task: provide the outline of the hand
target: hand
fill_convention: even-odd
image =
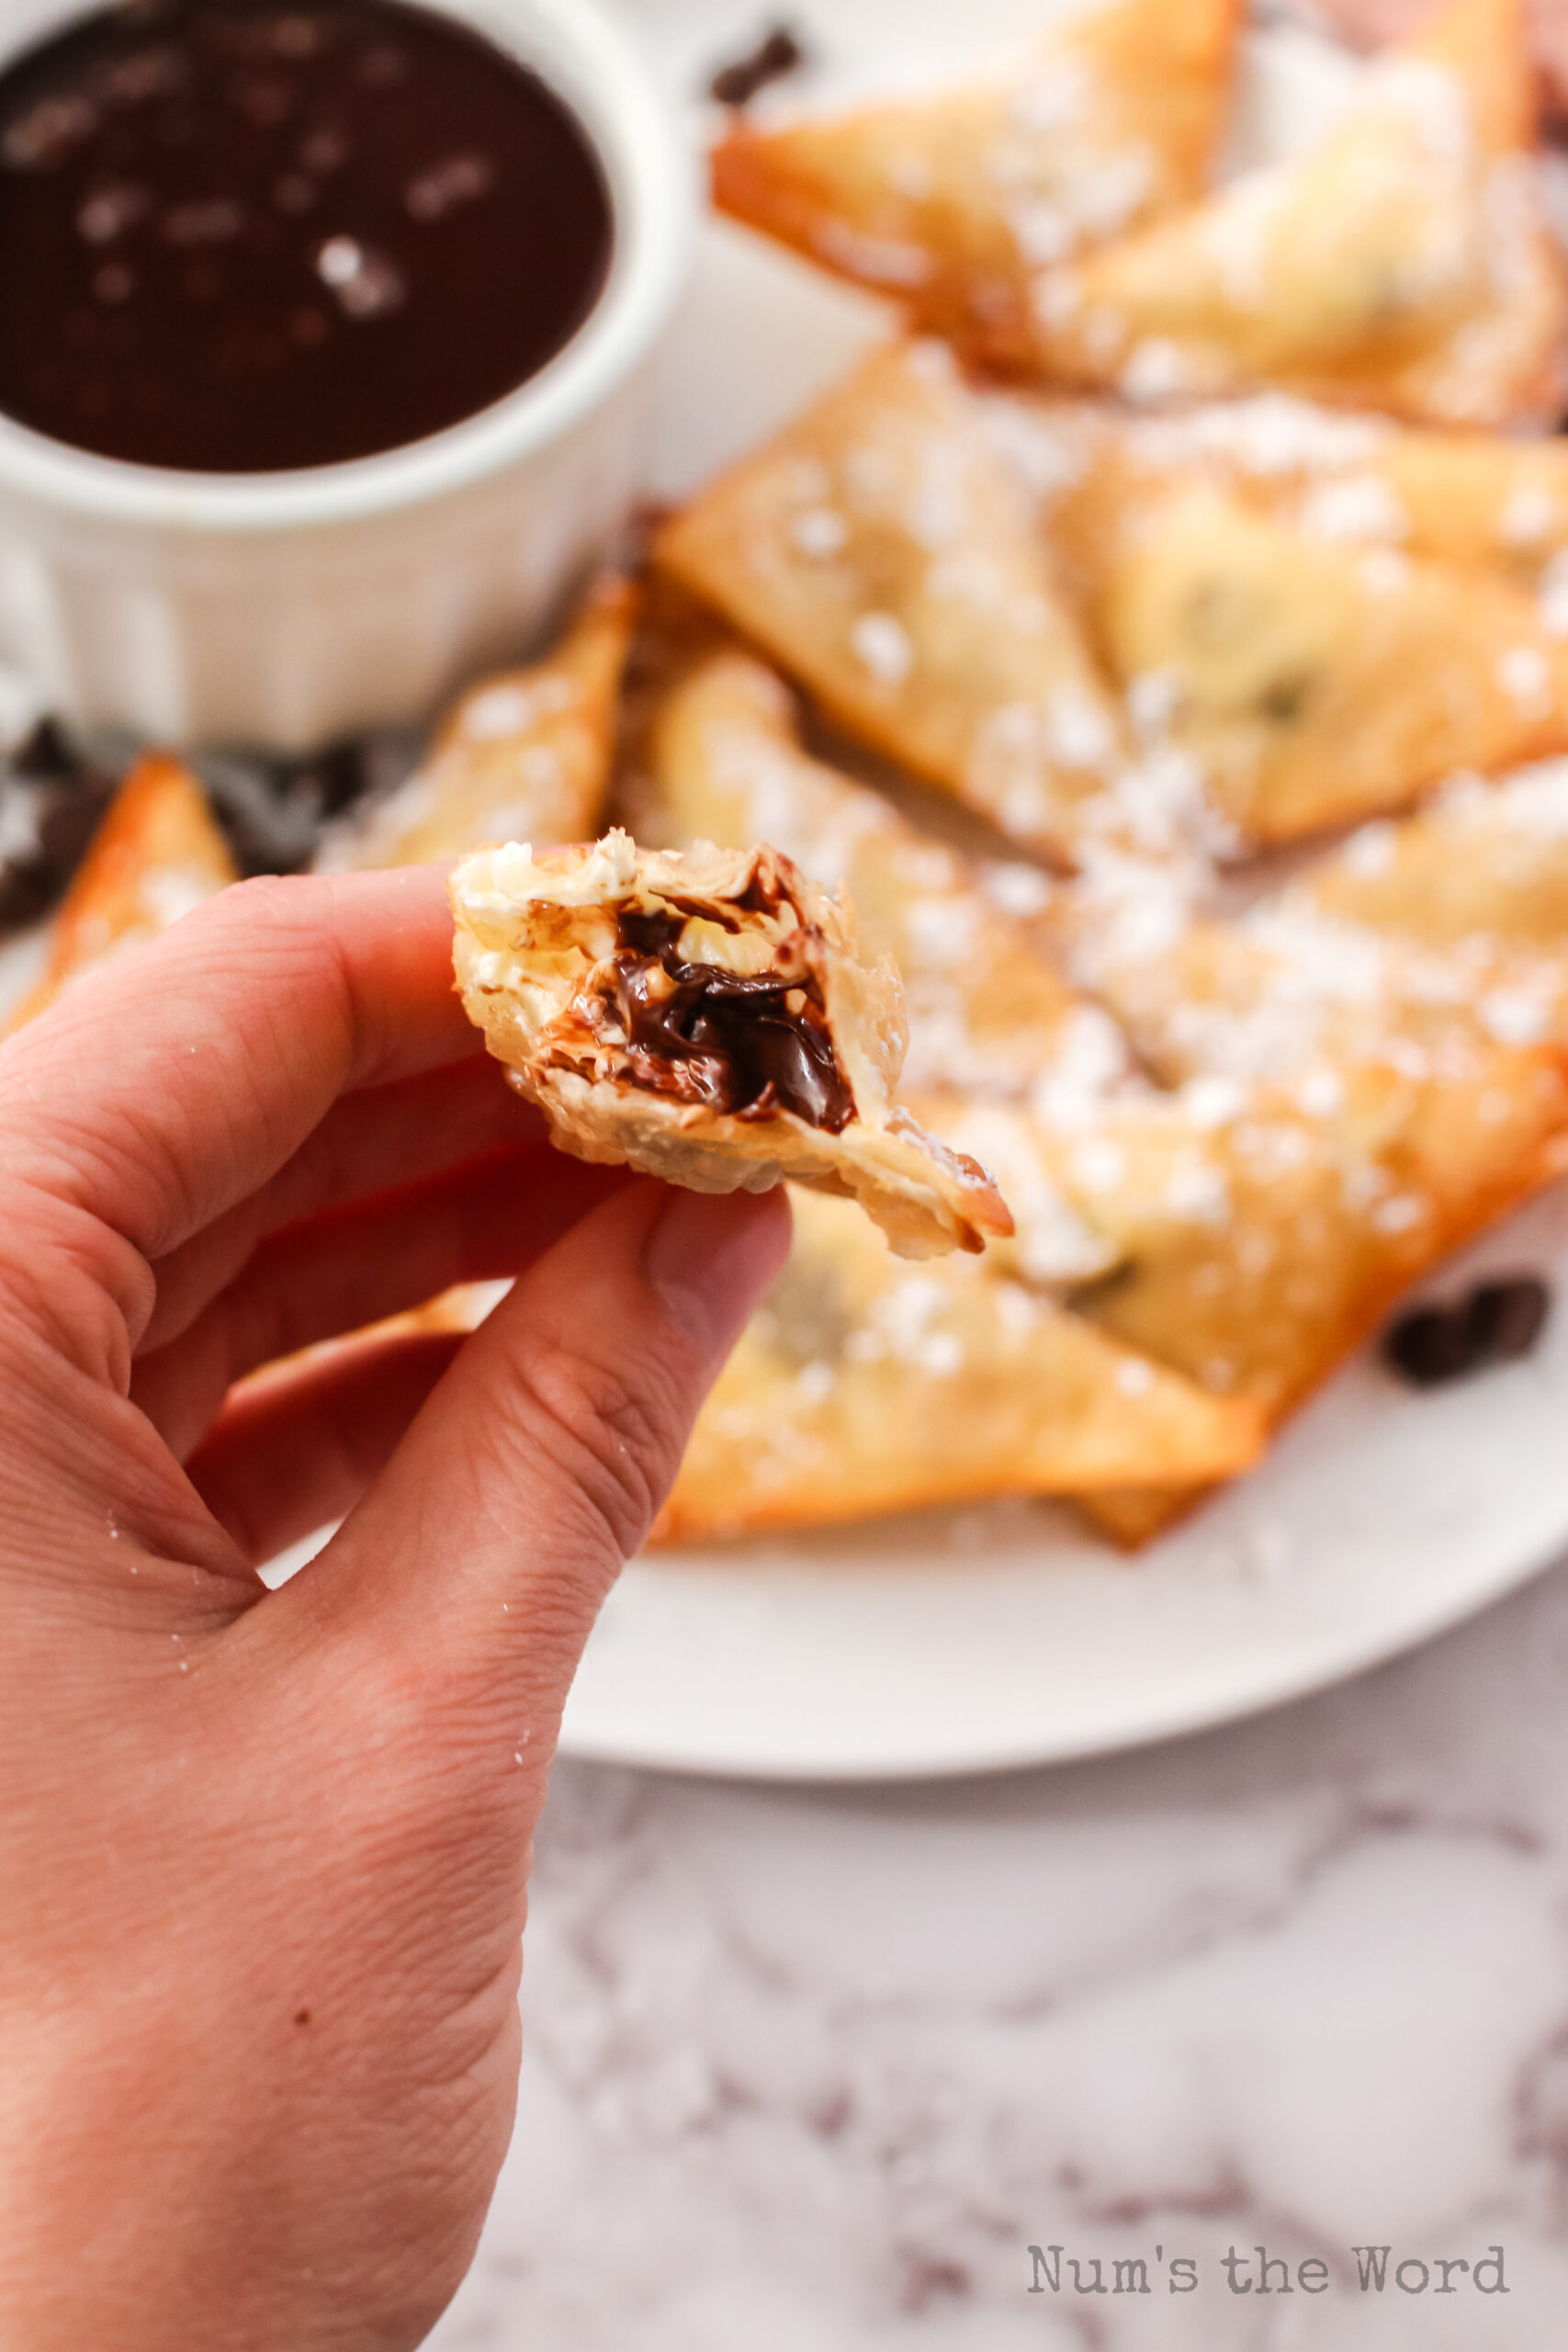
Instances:
[[[560,1158],[485,1057],[453,994],[442,879],[421,872],[243,885],[65,1000],[0,1054],[0,2339],[10,2352],[293,2352],[415,2345],[451,2295],[470,2257],[511,2128],[519,2052],[515,2002],[528,1858],[568,1685],[599,1604],[671,1481],[698,1402],[787,1244],[783,1201],[703,1198]],[[424,1332],[355,1343],[225,1398],[252,1366],[411,1306],[454,1282],[514,1274],[515,1291],[471,1340]],[[253,1564],[344,1510],[344,1530],[297,1580],[269,1595]]]

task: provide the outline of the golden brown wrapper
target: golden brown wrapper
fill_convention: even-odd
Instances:
[[[1314,538],[1343,549],[1380,548],[1505,576],[1542,597],[1541,617],[1560,630],[1568,616],[1568,567],[1557,561],[1568,548],[1568,442],[1559,435],[1539,437],[1409,424],[1369,411],[1340,411],[1281,391],[1263,391],[1163,413],[1138,412],[1105,399],[994,391],[982,397],[993,435],[1021,468],[1064,578],[1091,594],[1104,569],[1105,550],[1136,529],[1140,514],[1177,492],[1207,486]]]
[[[316,863],[326,870],[383,868],[456,857],[497,839],[565,843],[594,836],[604,818],[615,743],[619,691],[638,598],[631,582],[612,576],[598,583],[554,649],[536,662],[484,678],[464,694],[445,717],[417,773],[366,815],[336,829]]]
[[[1568,1035],[1560,1001],[1568,978],[1568,761],[1544,763],[1492,785],[1471,777],[1403,823],[1365,826],[1302,879],[1300,896],[1325,915],[1366,926],[1393,939],[1467,959],[1480,979],[1502,971],[1505,959],[1516,959],[1515,990],[1528,989],[1527,972],[1534,967],[1540,992],[1535,1011],[1526,997],[1494,1008],[1494,1018],[1529,1035]],[[1487,992],[1472,991],[1484,1006]]]
[[[1196,207],[1047,275],[1035,298],[1036,362],[1043,373],[1066,381],[1115,388],[1134,401],[1170,402],[1269,382],[1320,399],[1441,424],[1505,425],[1551,423],[1562,404],[1564,270],[1545,211],[1536,155],[1536,96],[1518,0],[1456,0],[1411,42],[1379,58],[1339,121],[1307,152],[1244,175]]]
[[[1363,546],[1250,497],[1216,465],[1184,486],[1173,468],[1150,469],[1129,433],[1086,411],[1070,420],[1064,455],[1089,453],[1077,485],[1054,503],[1046,525],[1089,643],[1125,699],[1128,729],[1095,670],[1089,700],[1036,657],[1010,629],[1027,568],[1017,537],[1024,493],[996,432],[997,413],[953,381],[927,383],[923,352],[886,353],[778,442],[695,502],[662,536],[660,558],[689,591],[705,596],[865,741],[949,788],[1018,838],[1069,865],[1107,853],[1167,859],[1292,841],[1411,802],[1458,766],[1497,768],[1568,744],[1568,639],[1522,582],[1384,546]],[[873,678],[857,645],[868,628],[897,654],[886,677]],[[886,422],[919,416],[905,465],[889,459]],[[994,492],[1004,478],[1010,495],[991,506],[968,499],[972,462]],[[1069,773],[1051,757],[1052,743],[1095,751],[1095,760]],[[867,463],[877,497],[863,496]]]
[[[926,344],[883,350],[770,445],[718,478],[663,527],[654,555],[664,573],[719,613],[812,694],[850,733],[946,790],[1016,840],[1070,863],[1083,830],[1133,813],[1107,806],[1126,758],[1120,711],[1059,589],[1025,500],[940,345]]]
[[[1555,1171],[1568,1116],[1568,1061],[1562,1050],[1500,1048],[1468,1075],[1416,1080],[1369,1071],[1348,1074],[1336,1108],[1314,1114],[1287,1087],[1235,1088],[1227,1098],[1212,1083],[1109,1107],[1092,1128],[1067,1134],[1014,1110],[920,1104],[922,1115],[960,1149],[989,1148],[1016,1205],[1017,1237],[998,1246],[996,1268],[1028,1273],[1035,1201],[1048,1224],[1037,1255],[1045,1261],[1058,1215],[1047,1185],[1102,1239],[1111,1276],[1072,1290],[1078,1309],[1117,1336],[1219,1393],[1254,1396],[1277,1422],[1376,1324],[1393,1297],[1431,1263]],[[1032,1151],[1042,1180],[1033,1189],[1014,1175],[1017,1154]],[[996,1134],[1003,1118],[1020,1129],[1010,1149]]]
[[[1213,488],[1199,484],[1127,512],[1121,533],[1102,539],[1090,607],[1111,668],[1160,739],[1194,763],[1210,800],[1245,842],[1278,843],[1403,807],[1459,767],[1494,769],[1568,745],[1568,640],[1546,627],[1536,602],[1521,586],[1486,572],[1314,537]]]
[[[1112,937],[1098,976],[1148,1064],[1181,1092],[1157,1113],[1114,1105],[1083,1145],[1039,1143],[1053,1178],[1119,1251],[1115,1279],[1078,1302],[1097,1321],[1201,1380],[1258,1396],[1274,1420],[1292,1408],[1379,1320],[1406,1283],[1568,1167],[1568,769],[1561,762],[1491,788],[1475,784],[1412,819],[1371,826],[1236,922],[1196,922],[1161,940],[1146,918],[1119,956]],[[1111,1529],[1125,1541],[1156,1531],[1192,1498],[1144,1497],[1111,1506]],[[1181,1184],[1171,1187],[1138,1127],[1191,1120]],[[1240,1190],[1227,1160],[1241,1137],[1250,1157],[1271,1132],[1284,1177]],[[1026,1192],[993,1147],[1027,1240]],[[1162,1236],[1156,1212],[1160,1182],[1168,1206],[1189,1204]],[[1086,933],[1111,931],[1100,908],[1086,916]]]
[[[628,1164],[701,1191],[766,1190],[785,1178],[858,1199],[902,1256],[983,1249],[987,1234],[1010,1231],[1010,1219],[984,1170],[930,1139],[891,1098],[906,1046],[901,988],[891,963],[862,967],[849,912],[771,849],[640,852],[625,832],[612,831],[600,842],[536,860],[524,844],[475,854],[453,875],[457,974],[466,1008],[518,1088],[543,1110],[557,1146],[586,1159]],[[642,1044],[628,1011],[623,963],[632,928],[645,937],[649,922],[671,928],[669,952],[685,973],[711,970],[722,985],[768,982],[831,1056],[821,1104],[797,1110],[771,1080],[754,1102],[725,1108],[700,1060]],[[660,1002],[670,1001],[678,984],[655,951],[639,948]]]
[[[903,979],[911,1037],[902,1081],[906,1091],[942,1086],[1005,1096],[1111,1087],[1127,1073],[1126,1047],[1108,1016],[1071,987],[1047,958],[1028,924],[1009,908],[1044,902],[1050,884],[1031,867],[985,868],[912,823],[886,796],[808,754],[801,745],[791,696],[767,666],[732,645],[699,653],[660,697],[646,730],[643,823],[677,847],[707,839],[730,847],[768,839],[818,882],[849,891],[866,955],[892,956]]]
[[[807,115],[771,128],[741,116],[714,149],[712,184],[718,209],[791,246],[838,275],[897,300],[919,325],[1001,364],[1027,364],[1033,344],[1030,291],[1040,270],[1125,232],[1202,194],[1227,103],[1239,11],[1233,0],[1114,0],[1050,26],[989,79],[832,114]]]
[[[1160,1466],[1168,1478],[1226,1476],[1247,1467],[1258,1451],[1261,1415],[1245,1399],[1218,1399],[1123,1347],[1050,1300],[961,1261],[912,1270],[898,1265],[843,1204],[803,1194],[795,1199],[796,1239],[786,1270],[739,1345],[705,1407],[657,1533],[665,1542],[826,1522],[999,1494],[1079,1495]]]
[[[1432,1090],[1419,1108],[1407,1138],[1392,1138],[1386,1165],[1407,1170],[1407,1190],[1384,1190],[1384,1210],[1411,1213],[1411,1224],[1393,1233],[1361,1230],[1361,1248],[1321,1253],[1318,1288],[1291,1314],[1280,1314],[1275,1283],[1251,1284],[1235,1279],[1245,1264],[1245,1242],[1193,1262],[1182,1254],[1134,1261],[1123,1288],[1109,1284],[1097,1322],[1178,1367],[1194,1359],[1198,1348],[1214,1346],[1216,1366],[1241,1366],[1223,1393],[1252,1394],[1266,1405],[1270,1428],[1279,1426],[1382,1322],[1404,1291],[1434,1265],[1568,1170],[1568,1055],[1539,1049],[1501,1051],[1484,1083]],[[1157,1481],[1095,1500],[1091,1515],[1118,1541],[1134,1544],[1151,1539],[1201,1498],[1201,1491],[1164,1491]],[[1214,1259],[1223,1259],[1226,1288],[1214,1290],[1219,1310],[1204,1317],[1192,1295],[1194,1278]],[[1277,1279],[1319,1257],[1298,1231],[1280,1233],[1283,1258]],[[1314,1221],[1307,1227],[1309,1237],[1325,1229]]]
[[[115,796],[52,922],[43,977],[7,1024],[14,1031],[46,1008],[62,990],[137,944],[152,939],[193,907],[239,878],[227,845],[197,779],[175,759],[153,753],[138,762]]]

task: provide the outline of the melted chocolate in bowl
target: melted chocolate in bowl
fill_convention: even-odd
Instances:
[[[614,225],[604,175],[579,122],[539,78],[469,28],[400,0],[137,0],[75,24],[0,74],[0,410],[53,438],[113,458],[193,471],[264,472],[348,460],[406,445],[476,414],[526,381],[560,351],[592,310],[609,270]]]

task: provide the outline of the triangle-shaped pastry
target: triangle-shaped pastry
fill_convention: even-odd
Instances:
[[[1568,1170],[1568,1063],[1561,1047],[1498,1047],[1467,1077],[1415,1086],[1388,1080],[1381,1105],[1367,1078],[1348,1086],[1351,1129],[1384,1127],[1380,1148],[1344,1155],[1351,1198],[1359,1199],[1358,1170],[1372,1170],[1380,1189],[1346,1230],[1345,1185],[1331,1191],[1325,1209],[1254,1243],[1259,1260],[1270,1240],[1280,1254],[1263,1282],[1253,1279],[1247,1227],[1222,1250],[1148,1250],[1086,1310],[1102,1328],[1206,1384],[1219,1373],[1222,1394],[1247,1394],[1264,1404],[1272,1428],[1302,1403],[1382,1321],[1411,1282]],[[1119,1542],[1142,1544],[1181,1517],[1201,1494],[1142,1480],[1133,1488],[1092,1498],[1091,1516]],[[1292,1307],[1279,1306],[1280,1290],[1292,1281],[1298,1291]],[[1212,1374],[1198,1354],[1212,1349]]]
[[[862,966],[852,912],[768,845],[726,851],[705,842],[687,853],[642,851],[618,829],[599,842],[536,858],[526,844],[505,844],[463,860],[452,876],[456,972],[466,1010],[519,1091],[542,1110],[556,1147],[592,1163],[626,1164],[703,1192],[764,1191],[786,1178],[859,1201],[901,1256],[983,1250],[987,1235],[1010,1233],[1012,1221],[984,1170],[937,1145],[892,1099],[907,1042],[899,977],[889,960]]]
[[[1048,886],[1031,867],[986,870],[908,821],[884,795],[810,756],[800,745],[791,696],[773,671],[732,646],[700,657],[659,701],[646,730],[644,753],[650,798],[642,830],[678,847],[706,839],[731,848],[769,840],[818,883],[850,893],[866,954],[891,956],[903,978],[911,1036],[902,1080],[905,1090],[955,1087],[984,1095],[1059,1097],[1101,1091],[1125,1078],[1129,1058],[1113,1022],[1067,985],[1008,903],[1044,899]]]
[[[1244,175],[1197,207],[1044,277],[1036,290],[1037,360],[1043,372],[1075,382],[1115,387],[1134,401],[1168,401],[1263,383],[1429,422],[1498,424],[1551,422],[1562,400],[1562,342],[1568,320],[1563,268],[1544,210],[1536,154],[1534,73],[1526,50],[1520,0],[1455,0],[1417,39],[1372,64],[1341,120],[1307,153]]]
[[[1568,1046],[1568,761],[1554,760],[1490,785],[1473,776],[1456,785],[1407,821],[1366,825],[1297,880],[1282,901],[1275,936],[1354,942],[1366,967],[1365,940],[1375,937],[1389,966],[1411,970],[1407,992],[1435,1002],[1445,988],[1485,1034],[1502,1045]]]
[[[1277,1419],[1352,1344],[1431,1252],[1436,1224],[1430,1202],[1391,1218],[1386,1204],[1404,1198],[1374,1147],[1330,1120],[1311,1117],[1285,1095],[1237,1091],[1224,1118],[1181,1093],[1116,1105],[1077,1136],[1010,1108],[919,1107],[955,1148],[975,1148],[982,1136],[1018,1200],[1016,1237],[998,1246],[995,1267],[1029,1277],[1058,1220],[1051,1194],[1057,1192],[1101,1239],[1111,1258],[1111,1277],[1073,1294],[1078,1312],[1216,1394],[1251,1395]],[[1044,1200],[1044,1234],[1036,1235],[1030,1204]],[[1019,1160],[1033,1159],[1035,1182],[1020,1182]]]
[[[1348,919],[1329,903],[1315,904],[1310,881],[1296,883],[1233,922],[1196,920],[1159,939],[1143,912],[1117,944],[1114,915],[1099,906],[1085,911],[1082,941],[1103,940],[1102,954],[1085,944],[1078,962],[1087,979],[1089,970],[1146,1066],[1171,1087],[1273,1088],[1397,1171],[1403,1189],[1429,1198],[1447,1230],[1472,1230],[1475,1201],[1534,1189],[1541,1142],[1554,1134],[1564,1051],[1556,1028],[1560,964],[1544,958],[1527,980],[1496,941],[1466,941],[1451,952]]]
[[[40,1012],[70,985],[164,931],[197,905],[237,879],[237,869],[199,784],[181,763],[167,756],[149,755],[138,763],[115,796],[51,923],[42,980],[10,1019],[13,1030]]]
[[[1568,985],[1568,761],[1553,761],[1488,786],[1474,778],[1438,797],[1408,821],[1365,826],[1301,879],[1301,897],[1324,914],[1458,957],[1482,976],[1506,957],[1547,967],[1553,989]],[[1493,1025],[1517,1035],[1568,1035],[1545,1009],[1532,1021],[1525,1004],[1490,1006]]]
[[[1561,560],[1568,548],[1568,442],[1559,435],[1538,439],[1454,432],[1390,430],[1383,439],[1377,476],[1387,488],[1390,515],[1403,524],[1411,550],[1458,563],[1489,566],[1540,590],[1542,619],[1557,636],[1568,632],[1568,570]],[[1348,474],[1337,493],[1333,483],[1305,493],[1304,515],[1320,528],[1354,514],[1364,474]]]
[[[995,393],[985,396],[985,409],[1003,448],[1012,450],[1038,501],[1039,516],[1063,579],[1075,592],[1102,572],[1106,548],[1136,529],[1139,514],[1179,491],[1208,486],[1318,540],[1338,548],[1379,548],[1500,573],[1540,594],[1540,618],[1554,634],[1568,634],[1568,440],[1408,425],[1365,413],[1339,411],[1272,391],[1169,413],[1137,412],[1099,400]]]
[[[1338,849],[1231,922],[1190,917],[1173,895],[1159,899],[1134,879],[1121,903],[1122,876],[1061,888],[1048,910],[1055,944],[1081,983],[1109,1004],[1144,1065],[1168,1087],[1216,1080],[1225,1086],[1283,1085],[1309,1109],[1345,1117],[1373,1103],[1381,1128],[1390,1127],[1389,1100],[1347,1093],[1351,1074],[1386,1090],[1460,1083],[1485,1091],[1508,1049],[1558,1055],[1567,1044],[1568,910],[1568,763],[1551,762],[1491,786],[1472,779],[1414,817],[1363,827]],[[1501,1080],[1477,1115],[1481,1128],[1509,1130],[1510,1085]],[[1454,1136],[1432,1157],[1438,1168],[1464,1140]]]
[[[1238,10],[1234,0],[1111,0],[1050,27],[990,81],[761,129],[742,117],[718,144],[711,161],[716,205],[837,273],[903,303],[914,322],[997,362],[1027,364],[1032,343],[1029,295],[1037,274],[1196,198],[1203,192],[1228,98]]]
[[[599,583],[554,650],[535,664],[486,677],[464,694],[443,722],[419,771],[362,818],[336,830],[316,862],[324,870],[383,868],[458,856],[495,840],[526,840],[542,847],[592,838],[600,829],[615,741],[618,694],[635,613],[636,593],[628,582],[614,576]]]
[[[1195,1084],[1179,1094],[1109,1105],[1094,1126],[1075,1136],[1005,1105],[963,1109],[923,1102],[920,1114],[957,1149],[985,1148],[1013,1204],[1018,1231],[995,1254],[998,1274],[1050,1252],[1061,1196],[1113,1258],[1110,1276],[1073,1293],[1074,1309],[1110,1334],[1217,1395],[1252,1398],[1275,1428],[1376,1328],[1405,1287],[1434,1263],[1563,1170],[1568,1133],[1568,1052],[1483,1043],[1418,1077],[1364,1068],[1337,1072],[1337,1101],[1328,1107],[1319,1068],[1317,1090]],[[1094,1498],[1090,1514],[1120,1541],[1146,1541],[1200,1497],[1140,1476],[1134,1493]]]
[[[1074,1291],[1075,1306],[1106,1329],[1217,1393],[1252,1396],[1276,1423],[1301,1402],[1426,1267],[1515,1204],[1557,1170],[1568,1121],[1568,1059],[1562,1049],[1490,1046],[1465,1069],[1437,1069],[1423,1079],[1347,1069],[1334,1110],[1308,1111],[1290,1087],[1233,1088],[1226,1102],[1213,1084],[1109,1106],[1093,1126],[1075,1136],[1005,1105],[957,1110],[922,1102],[920,1114],[958,1149],[987,1148],[1016,1204],[1017,1234],[997,1247],[996,1271],[1028,1270],[1028,1252],[1047,1250],[1058,1214],[1043,1186],[1057,1191],[1113,1256],[1110,1277]],[[1019,1155],[1032,1152],[1039,1178],[1033,1186],[1019,1179]],[[1032,1235],[1032,1201],[1044,1202],[1042,1236]]]
[[[1057,587],[1025,502],[942,346],[926,344],[884,350],[773,443],[721,476],[668,524],[656,540],[655,560],[669,578],[718,612],[812,694],[848,731],[949,792],[1017,840],[1067,859],[1085,827],[1119,820],[1113,790],[1123,766],[1119,711]]]
[[[1078,1306],[1111,1330],[1201,1380],[1256,1396],[1276,1419],[1307,1394],[1413,1277],[1568,1166],[1568,770],[1557,765],[1490,787],[1476,784],[1413,819],[1365,828],[1335,854],[1235,922],[1173,923],[1162,939],[1145,905],[1117,942],[1114,909],[1087,906],[1079,939],[1106,994],[1150,1067],[1180,1090],[1170,1110],[1112,1104],[1089,1139],[1043,1137],[1037,1148],[1076,1210],[1120,1252],[1116,1276]],[[1230,1174],[1214,1182],[1214,1155],[1259,1148],[1280,1167],[1280,1216],[1264,1220]],[[1192,1499],[1140,1496],[1096,1505],[1097,1516],[1123,1540],[1143,1540]],[[1165,1238],[1147,1197],[1166,1179],[1141,1129],[1190,1123],[1180,1182],[1167,1186]],[[991,1133],[986,1142],[1016,1208],[1021,1249],[1029,1234],[1029,1193]]]
[[[831,1200],[797,1195],[795,1240],[784,1272],[744,1335],[705,1406],[658,1532],[660,1540],[696,1539],[844,1520],[1002,1494],[1077,1495],[1143,1475],[1190,1480],[1227,1476],[1247,1466],[1258,1451],[1260,1414],[1247,1400],[1212,1397],[1047,1299],[958,1261],[911,1270],[897,1263],[853,1210]]]
[[[1495,769],[1568,745],[1568,640],[1551,632],[1529,592],[1496,575],[1311,535],[1201,484],[1123,511],[1123,528],[1103,537],[1089,604],[1111,668],[1153,735],[1191,759],[1213,803],[1244,842],[1273,843],[1403,806],[1458,768]]]

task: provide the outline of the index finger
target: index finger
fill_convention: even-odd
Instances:
[[[340,1095],[483,1052],[454,991],[445,868],[433,866],[359,875],[263,878],[233,887],[186,916],[160,939],[75,988],[7,1044],[0,1057],[0,1115],[7,1172],[85,1210],[121,1234],[147,1258],[163,1257],[268,1180],[299,1147]]]

